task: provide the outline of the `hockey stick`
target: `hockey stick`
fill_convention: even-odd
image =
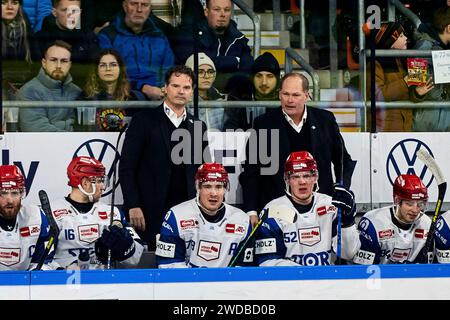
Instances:
[[[337,249],[336,247],[337,264],[340,265],[341,263],[341,249],[342,243],[341,245],[342,233],[342,210],[341,208],[337,208],[337,217],[338,221],[337,226]],[[343,165],[344,157],[344,142],[339,132],[340,143],[341,145],[341,153],[340,172],[339,170],[340,175],[339,179],[340,180],[336,179],[340,183],[338,184],[343,185],[343,169],[344,163]]]
[[[114,209],[116,184],[116,169],[119,157],[118,158],[116,153],[113,164],[113,170],[112,177],[113,175],[112,190],[111,200],[110,217],[110,226],[114,225],[113,224]],[[120,131],[116,142],[116,151],[118,154],[118,146],[121,138],[123,134],[126,130],[128,126],[128,123],[126,123]],[[107,269],[111,269],[112,257],[112,253],[111,249],[108,249],[107,258]]]
[[[42,266],[50,251],[52,246],[54,245],[55,241],[59,234],[59,228],[56,223],[53,217],[52,212],[47,194],[44,190],[40,190],[38,194],[41,205],[41,209],[42,209],[48,221],[50,228],[49,234],[50,236],[46,246],[44,252],[39,261],[37,267],[33,270],[41,270]]]
[[[438,197],[431,224],[428,233],[426,242],[424,248],[422,252],[422,261],[428,261],[428,252],[431,247],[434,236],[436,225],[437,219],[439,215],[443,200],[446,192],[447,184],[444,176],[436,161],[429,153],[422,149],[421,149],[416,152],[418,158],[429,168],[436,180],[438,187]]]
[[[277,206],[272,206],[267,209],[269,210],[263,210],[258,222],[252,230],[250,234],[244,242],[240,248],[238,252],[230,262],[227,267],[234,267],[238,259],[244,251],[250,241],[254,236],[257,230],[264,221],[268,218],[277,218],[283,220],[287,222],[292,223],[296,222],[297,216],[296,212],[292,208],[282,205]]]

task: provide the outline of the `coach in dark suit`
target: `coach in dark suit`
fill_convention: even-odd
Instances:
[[[206,130],[205,124],[186,112],[186,106],[192,96],[195,76],[191,69],[184,66],[175,66],[169,70],[166,76],[164,89],[166,96],[162,105],[154,109],[147,110],[137,113],[133,118],[125,137],[119,169],[119,173],[124,199],[124,209],[129,215],[130,222],[138,232],[143,240],[147,242],[150,250],[155,250],[155,236],[159,233],[163,218],[169,208],[179,203],[195,197],[196,193],[194,178],[196,171],[200,164],[210,159],[207,141],[203,141],[203,137]],[[205,159],[202,158],[205,150]]]
[[[297,73],[285,74],[281,81],[279,96],[282,108],[272,110],[256,118],[254,122],[254,131],[251,135],[247,144],[247,159],[243,167],[243,171],[239,178],[243,191],[244,209],[254,217],[268,202],[283,195],[286,188],[283,177],[285,161],[292,151],[309,151],[317,161],[319,175],[318,184],[321,193],[332,195],[334,182],[332,177],[331,164],[333,163],[336,177],[340,178],[341,156],[343,151],[343,182],[346,187],[350,186],[351,178],[356,162],[352,160],[346,149],[335,118],[331,112],[306,106],[308,96],[308,79],[302,75]],[[264,155],[270,155],[272,160],[269,164],[264,159]],[[267,145],[266,151],[261,149],[261,145]],[[266,129],[267,135],[262,129]]]

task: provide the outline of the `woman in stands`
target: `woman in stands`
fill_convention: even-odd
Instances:
[[[144,95],[140,92],[130,89],[130,85],[127,77],[125,65],[119,53],[113,49],[104,49],[99,54],[95,61],[94,68],[87,81],[83,95],[83,99],[88,100],[114,100],[118,101],[139,100],[145,100]],[[96,114],[97,129],[104,131],[118,131],[129,121],[135,110],[111,107],[109,108],[98,108]]]
[[[31,55],[29,41],[29,37],[31,32],[27,18],[22,9],[21,1],[15,0],[2,0],[2,26],[1,30],[2,34],[2,65],[3,69],[2,74],[2,79],[10,85],[12,89],[21,87],[20,86],[31,78],[30,70],[31,60]]]
[[[421,86],[413,86],[408,84],[407,77],[406,59],[401,59],[397,57],[377,57],[375,61],[375,74],[376,90],[375,94],[378,101],[393,101],[410,100],[416,102],[423,100],[424,96],[434,87],[431,78],[428,79],[427,83]],[[396,109],[378,109],[376,122],[377,126],[377,132],[384,131],[410,132],[412,128],[413,112],[411,109],[400,108]],[[407,38],[404,33],[402,25],[397,22],[383,22],[375,37],[375,41],[376,49],[392,49],[407,50]],[[369,71],[367,84],[370,90],[370,71]],[[370,65],[367,69],[370,70]]]

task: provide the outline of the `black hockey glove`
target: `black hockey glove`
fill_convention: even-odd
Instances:
[[[111,249],[111,256],[112,260],[122,261],[127,259],[133,255],[135,251],[135,246],[134,241],[131,235],[126,228],[121,228],[115,225],[113,225],[103,231],[102,236],[96,241],[95,246],[95,252],[98,259],[103,262],[107,261],[107,255],[108,249]]]
[[[340,184],[334,184],[334,190],[332,200],[332,204],[338,208],[340,208],[342,213],[341,220],[342,218],[342,227],[348,227],[354,224],[355,220],[356,210],[356,205],[354,199],[354,193]]]

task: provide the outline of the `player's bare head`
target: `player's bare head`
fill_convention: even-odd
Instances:
[[[98,201],[100,198],[102,193],[108,184],[108,178],[105,174],[105,168],[101,162],[92,157],[80,156],[72,159],[67,168],[68,181],[68,185],[72,187],[77,195],[76,189],[82,194],[85,201],[80,201],[81,199],[73,199],[82,202],[91,202]]]
[[[411,224],[418,220],[426,209],[426,205],[428,200],[428,195],[427,188],[419,177],[413,174],[402,174],[396,178],[393,188],[393,196],[396,207],[395,213],[398,220],[403,223],[407,224]]]
[[[285,162],[284,173],[284,178],[286,186],[286,194],[291,195],[295,202],[302,204],[309,204],[312,198],[314,191],[317,191],[316,186],[317,186],[318,176],[317,163],[311,154],[306,151],[297,151],[291,153]]]
[[[49,45],[42,60],[42,66],[47,75],[53,79],[60,81],[64,81],[69,73],[71,66],[71,46],[67,43],[61,40],[57,40]]]
[[[195,182],[197,191],[197,200],[200,206],[204,209],[206,209],[206,213],[214,215],[223,205],[225,194],[229,189],[229,184],[228,173],[222,165],[218,163],[205,163],[198,168],[195,178]]]
[[[26,193],[24,176],[18,167],[14,165],[2,165],[0,168],[0,214],[3,218],[7,219],[11,219],[15,218],[19,211],[21,206],[21,201],[25,194]]]

